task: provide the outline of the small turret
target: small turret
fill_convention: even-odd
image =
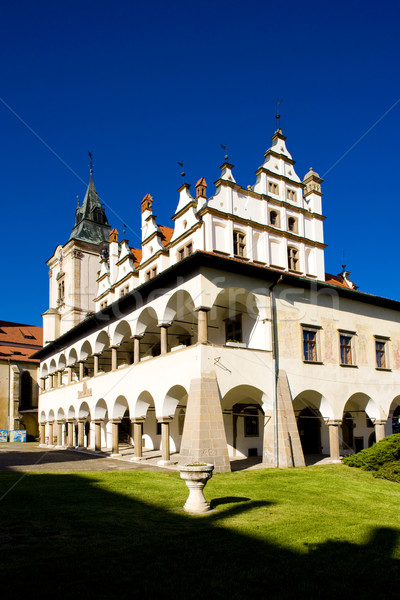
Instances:
[[[196,190],[196,199],[203,198],[203,199],[207,199],[207,185],[206,181],[204,177],[203,177],[198,180],[198,181],[195,186]]]

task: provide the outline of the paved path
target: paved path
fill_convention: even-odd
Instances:
[[[150,463],[135,463],[123,458],[109,458],[103,455],[84,451],[67,450],[47,449],[39,448],[37,442],[31,443],[0,443],[0,472],[8,472],[12,471],[45,472],[88,471],[146,470],[161,471],[169,471]]]

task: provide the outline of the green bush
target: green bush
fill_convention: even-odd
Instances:
[[[374,444],[370,448],[363,450],[356,454],[344,458],[343,463],[351,467],[355,467],[370,471],[379,471],[383,465],[390,463],[394,463],[400,459],[400,434],[394,434],[385,438],[378,443]]]
[[[400,461],[398,460],[393,462],[385,463],[378,471],[374,472],[374,476],[377,478],[385,479],[399,483],[400,483]]]

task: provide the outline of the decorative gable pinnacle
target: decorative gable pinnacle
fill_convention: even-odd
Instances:
[[[118,243],[118,232],[116,228],[114,228],[110,233],[109,238],[109,242],[111,243],[115,242]]]
[[[195,186],[196,190],[196,199],[200,198],[204,198],[205,200],[207,197],[207,193],[206,195],[207,189],[207,185],[206,181],[204,177],[203,177],[198,180],[198,181]]]
[[[142,215],[145,211],[149,210],[150,212],[152,209],[153,198],[152,197],[148,192],[143,199],[141,203],[142,209]]]

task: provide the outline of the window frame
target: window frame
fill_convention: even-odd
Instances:
[[[234,256],[241,258],[246,258],[246,233],[237,229],[233,229],[233,252]]]
[[[383,371],[391,371],[389,363],[388,343],[390,340],[390,338],[385,336],[376,335],[374,336],[375,346],[375,369]],[[378,359],[378,345],[382,345],[382,348],[379,350],[381,358],[383,357],[383,366],[382,361]]]
[[[288,232],[297,234],[298,232],[298,219],[292,215],[289,215],[287,219],[287,230]],[[294,224],[293,225],[292,228],[290,227],[290,223]]]
[[[339,362],[340,366],[345,367],[357,367],[356,361],[355,346],[355,340],[356,332],[340,329],[338,329],[339,339],[338,338],[339,348]],[[348,339],[350,342],[349,346],[347,346],[347,350],[349,350],[350,356],[350,360],[346,361],[343,361],[344,354],[342,354],[342,350],[346,348],[342,343],[342,339]]]
[[[320,349],[320,334],[321,326],[315,325],[301,324],[301,336],[302,352],[303,362],[309,364],[323,364],[319,357],[321,356]],[[309,358],[310,354],[306,352],[306,346],[305,344],[311,341],[305,339],[305,333],[312,333],[315,335],[314,344],[314,348],[313,352],[314,358],[312,359]]]
[[[271,193],[276,196],[279,196],[279,184],[272,181],[268,181],[268,191],[269,195]]]
[[[300,253],[299,249],[294,246],[287,245],[287,252],[288,270],[289,270],[296,273],[301,272],[300,265]],[[294,260],[296,261],[294,266],[298,268],[293,268],[292,263],[293,259]],[[296,252],[296,256],[291,256],[291,252]]]
[[[280,211],[275,209],[276,208],[270,208],[268,212],[268,223],[271,227],[280,228]],[[272,223],[271,220],[271,214],[275,214],[276,216],[276,218],[275,223]]]
[[[224,319],[225,325],[225,342],[232,341],[238,343],[243,343],[243,328],[242,313],[238,313],[233,317],[229,317]],[[231,324],[233,328],[230,330],[228,329]],[[233,327],[234,324],[236,324],[236,327]]]

